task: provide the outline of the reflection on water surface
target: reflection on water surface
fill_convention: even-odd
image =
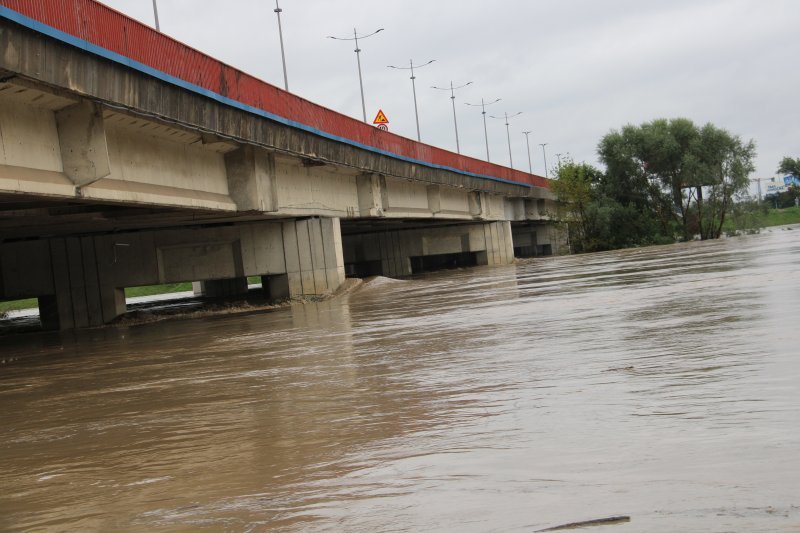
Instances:
[[[792,531],[800,529],[800,400],[797,321],[800,297],[800,231],[775,230],[757,236],[712,242],[527,261],[514,266],[444,272],[402,281],[378,278],[343,298],[271,311],[58,334],[21,335],[1,339],[0,392],[0,529],[109,530],[189,529],[394,531],[399,530],[529,531],[576,521],[628,514],[631,522],[606,527],[615,531]]]

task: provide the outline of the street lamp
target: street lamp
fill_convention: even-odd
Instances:
[[[532,174],[532,163],[530,151],[529,138],[529,134],[533,132],[530,131],[523,131],[522,133],[524,134],[526,138],[526,142],[527,152],[529,163],[529,173]]]
[[[489,152],[488,137],[486,121],[486,114],[485,107],[500,101],[502,99],[498,98],[491,102],[485,103],[483,98],[481,98],[481,103],[479,104],[465,103],[465,105],[476,107],[481,107],[482,109],[483,120],[485,137],[487,162],[490,162]]]
[[[364,39],[372,36],[384,30],[383,27],[367,35],[358,36],[356,29],[354,27],[354,38],[344,38],[329,36],[326,38],[345,41],[355,41],[355,52],[357,57],[357,61],[360,87],[362,106],[363,121],[367,123],[363,84],[362,71],[361,72],[360,54],[361,50],[358,45],[358,38]]]
[[[157,4],[157,0],[152,0],[155,22],[156,30],[160,32],[160,27],[158,13]]]
[[[539,145],[542,147],[544,163],[545,171],[545,177],[549,177],[548,174],[547,164],[546,157],[546,153],[545,146],[549,143],[540,143]]]
[[[460,149],[458,133],[456,113],[455,100],[454,91],[461,88],[465,87],[473,83],[472,81],[466,83],[462,85],[455,87],[454,88],[453,83],[451,80],[449,89],[440,87],[432,86],[431,88],[439,90],[449,90],[451,93],[451,99],[453,110],[455,133],[456,142],[457,148],[457,153],[461,154],[460,153]]]
[[[274,10],[277,16],[279,35],[280,44],[282,60],[283,71],[285,91],[289,91],[286,63],[282,33],[281,19],[280,15],[282,11],[278,4],[278,0],[276,0],[276,7]]]
[[[762,199],[762,193],[761,184],[762,178],[756,178],[754,179],[750,179],[751,182],[756,180],[757,184],[758,195],[759,203]]]
[[[410,70],[411,75],[410,78],[412,82],[412,88],[414,105],[416,124],[417,133],[418,141],[421,141],[419,122],[417,102],[416,95],[415,84],[415,80],[413,60],[410,60],[410,67],[400,67],[389,65],[388,68],[403,70]],[[429,65],[436,60],[431,60],[426,63],[417,66],[417,68],[421,68],[425,66]]]
[[[492,116],[490,114],[490,118],[501,119],[505,118],[505,125],[507,130],[507,134],[509,154],[510,168],[513,169],[513,165],[511,145],[510,136],[510,131],[508,119],[522,114],[522,112],[518,112],[509,116],[507,112],[505,112],[504,117]]]

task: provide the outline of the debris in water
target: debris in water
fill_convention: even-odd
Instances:
[[[576,522],[561,525],[549,528],[538,530],[538,532],[546,532],[562,530],[583,528],[587,527],[611,525],[630,522],[630,516],[615,516],[612,517]]]

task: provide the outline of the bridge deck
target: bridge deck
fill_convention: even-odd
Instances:
[[[24,0],[0,0],[0,16],[94,54],[225,104],[316,135],[404,161],[496,181],[547,188],[548,179],[458,154],[380,130],[362,122],[309,101],[269,84],[206,55],[108,7],[93,0],[50,0],[39,2]]]

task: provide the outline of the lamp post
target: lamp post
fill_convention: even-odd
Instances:
[[[545,171],[545,177],[548,177],[548,173],[546,157],[546,153],[545,146],[549,143],[540,143],[539,145],[542,147],[544,163]]]
[[[418,112],[417,101],[416,97],[415,82],[414,68],[413,60],[410,60],[410,67],[399,67],[390,65],[386,68],[389,68],[403,70],[410,70],[411,75],[410,78],[412,82],[412,89],[414,105],[416,124],[417,133],[418,141],[421,141]],[[429,65],[436,60],[431,60],[426,63],[417,66],[416,68],[421,68],[425,66]]]
[[[153,6],[154,15],[156,30],[160,32],[160,27],[158,13],[157,4],[157,0],[152,0]]]
[[[282,61],[284,81],[285,90],[288,91],[288,81],[286,63],[283,38],[282,33],[281,19],[280,15],[283,10],[279,7],[278,0],[276,0],[276,7],[274,10],[277,16],[279,35],[280,44]]]
[[[760,203],[761,200],[762,202],[762,193],[761,184],[762,178],[756,178],[754,179],[750,179],[751,183],[753,181],[757,182],[758,198]]]
[[[524,134],[526,138],[526,142],[527,152],[529,163],[529,173],[532,174],[532,163],[530,149],[529,138],[529,134],[533,132],[530,131],[523,131],[522,133]]]
[[[502,99],[498,98],[491,102],[485,103],[483,98],[481,98],[481,103],[479,104],[465,103],[465,105],[476,107],[481,107],[482,109],[483,120],[485,137],[486,151],[487,162],[490,162],[489,152],[488,137],[486,119],[486,114],[485,107],[500,101]]]
[[[356,53],[361,97],[363,121],[367,123],[366,111],[364,95],[363,82],[360,59],[360,54],[361,50],[358,45],[358,39],[361,38],[362,40],[383,31],[382,27],[372,33],[366,35],[358,36],[356,28],[354,28],[354,38],[343,38],[331,36],[327,37],[331,39],[346,41],[355,41],[355,48],[354,52]]]
[[[444,90],[449,90],[451,93],[451,100],[453,111],[455,134],[457,149],[457,153],[461,154],[460,153],[460,147],[458,133],[457,123],[454,91],[460,89],[474,83],[471,81],[461,85],[454,88],[453,83],[451,80],[449,89],[447,88],[432,86],[431,89]]]
[[[505,112],[504,117],[492,116],[490,114],[490,118],[501,119],[505,118],[505,125],[507,130],[507,134],[509,154],[510,168],[513,169],[513,165],[511,145],[510,136],[510,129],[508,119],[522,114],[522,112],[518,112],[509,116],[507,112]]]

